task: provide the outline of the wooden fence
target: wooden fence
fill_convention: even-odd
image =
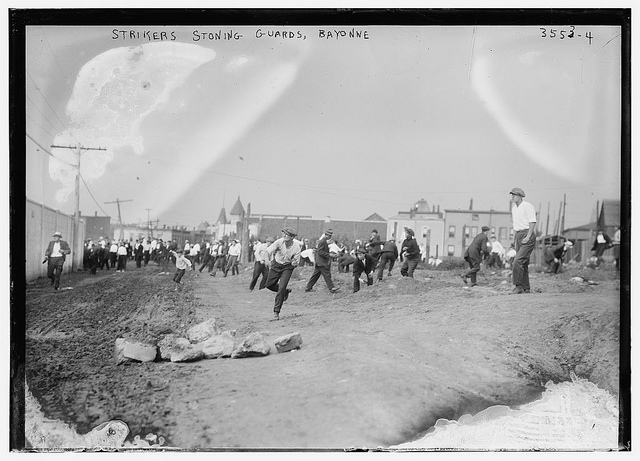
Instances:
[[[70,272],[72,267],[72,259],[75,263],[77,268],[82,268],[83,246],[85,231],[84,221],[80,220],[79,231],[79,237],[77,241],[77,247],[73,249],[74,217],[70,216],[28,199],[26,199],[26,206],[25,264],[26,281],[29,282],[46,275],[47,265],[42,263],[46,249],[55,231],[61,232],[64,240],[68,242],[72,251],[71,255],[67,256],[64,267],[64,272]]]

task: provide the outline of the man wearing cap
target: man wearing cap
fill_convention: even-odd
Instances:
[[[291,290],[287,288],[288,283],[295,267],[299,266],[301,249],[300,246],[294,239],[297,234],[292,228],[286,228],[282,230],[283,236],[267,247],[267,256],[265,263],[269,268],[269,273],[264,287],[277,293],[275,298],[273,322],[279,320],[279,315],[283,303],[287,300]]]
[[[363,273],[366,274],[368,286],[373,285],[373,272],[375,269],[377,262],[376,258],[368,253],[362,248],[361,248],[356,251],[357,258],[353,264],[353,293],[360,291],[360,277]]]
[[[474,239],[465,252],[464,259],[469,263],[470,269],[465,272],[462,276],[464,283],[468,283],[468,278],[470,278],[472,288],[478,284],[476,279],[478,271],[479,273],[481,263],[484,255],[489,255],[491,250],[491,245],[488,240],[488,233],[491,229],[487,226],[482,226],[481,231]]]
[[[525,194],[523,190],[517,187],[510,190],[512,205],[512,215],[514,235],[514,241],[516,253],[513,262],[513,266],[512,279],[515,286],[511,294],[530,293],[530,288],[528,268],[531,254],[535,246],[536,235],[535,228],[537,222],[536,213],[534,206],[528,202],[524,201]]]
[[[56,230],[53,235],[53,240],[49,242],[47,249],[45,252],[45,260],[48,264],[47,269],[47,276],[50,280],[55,290],[59,289],[61,275],[66,255],[71,253],[70,247],[66,241],[62,240],[62,234]]]
[[[566,240],[548,248],[545,254],[545,261],[549,268],[549,273],[558,274],[562,266],[563,260],[566,253],[569,249],[573,247],[573,242]]]
[[[338,291],[331,278],[331,274],[330,269],[332,256],[329,249],[328,240],[332,238],[333,233],[330,228],[323,233],[318,242],[314,258],[314,270],[309,280],[305,289],[306,292],[311,291],[313,287],[321,275],[322,275],[330,291],[333,293]]]
[[[254,267],[252,279],[249,287],[250,291],[253,291],[257,282],[262,274],[262,277],[259,289],[264,289],[266,284],[267,278],[269,273],[269,269],[266,264],[266,261],[268,257],[267,253],[267,249],[275,240],[271,237],[267,237],[266,242],[258,241],[254,244]]]
[[[413,278],[413,274],[416,267],[421,258],[421,252],[418,243],[414,238],[415,232],[406,226],[404,229],[405,233],[405,238],[402,243],[400,253],[400,257],[403,264],[400,271],[402,276],[407,276]]]

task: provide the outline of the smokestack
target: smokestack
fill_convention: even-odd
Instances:
[[[473,198],[471,198],[470,201],[469,210],[473,210]]]

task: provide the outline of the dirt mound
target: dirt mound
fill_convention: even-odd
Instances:
[[[268,290],[248,290],[252,269],[246,266],[239,276],[211,277],[195,272],[186,273],[183,292],[174,292],[170,275],[158,275],[161,269],[152,265],[122,273],[100,272],[94,276],[84,273],[65,275],[62,284],[73,289],[53,292],[43,279],[28,288],[26,302],[26,378],[46,417],[63,421],[83,435],[105,421],[123,420],[134,434],[155,434],[164,438],[167,445],[189,449],[254,447],[271,448],[331,448],[388,446],[414,439],[441,418],[452,419],[496,405],[526,404],[540,394],[546,381],[565,382],[572,370],[616,396],[618,391],[619,333],[619,284],[603,271],[588,274],[599,283],[577,291],[569,273],[560,276],[532,273],[532,294],[509,296],[510,282],[501,274],[480,276],[478,287],[466,288],[456,272],[417,270],[413,280],[395,275],[353,294],[351,274],[331,274],[341,291],[332,295],[321,278],[311,293],[303,292],[313,268],[296,269],[289,286],[294,290],[283,307],[280,322],[270,322],[275,294]],[[160,362],[114,365],[112,350],[117,336],[153,341],[170,332],[183,336],[189,327],[214,317],[222,329],[234,329],[238,338],[260,331],[269,341],[297,331],[305,338],[300,350],[258,358],[207,360],[181,364]]]

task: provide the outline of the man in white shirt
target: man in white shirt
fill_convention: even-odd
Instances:
[[[522,189],[516,187],[511,190],[512,211],[512,215],[514,234],[514,241],[516,253],[513,263],[512,279],[515,286],[511,294],[530,293],[530,288],[528,268],[531,254],[535,246],[536,237],[535,228],[537,222],[536,213],[534,206],[528,202],[524,201],[525,194]]]
[[[268,257],[267,249],[274,240],[272,237],[268,237],[265,243],[258,241],[254,244],[254,269],[252,279],[249,287],[250,291],[253,291],[261,274],[262,278],[258,289],[264,289],[266,285],[269,269],[266,264],[266,261]]]
[[[241,252],[241,246],[238,241],[234,239],[231,244],[228,250],[228,258],[227,263],[224,274],[225,278],[230,270],[232,275],[239,275],[239,270],[238,265],[239,259]]]
[[[287,288],[288,283],[295,267],[299,266],[301,249],[297,242],[293,241],[297,234],[293,229],[289,228],[282,229],[282,238],[278,239],[267,248],[267,254],[266,265],[270,268],[269,273],[265,287],[270,290],[276,292],[273,321],[279,320],[279,315],[283,303],[287,300],[291,290]]]
[[[503,247],[500,242],[498,242],[495,236],[492,236],[490,240],[491,247],[491,251],[490,258],[488,262],[488,267],[492,267],[502,268],[502,258],[505,252]]]
[[[45,259],[43,262],[48,262],[47,271],[47,276],[50,280],[55,290],[59,290],[60,279],[66,255],[72,253],[67,242],[61,239],[62,235],[61,233],[56,231],[53,235],[53,240],[49,242],[48,247],[45,253]]]
[[[620,227],[615,225],[615,231],[614,236],[612,242],[613,247],[613,251],[615,262],[616,271],[620,272],[620,254],[621,234]]]

